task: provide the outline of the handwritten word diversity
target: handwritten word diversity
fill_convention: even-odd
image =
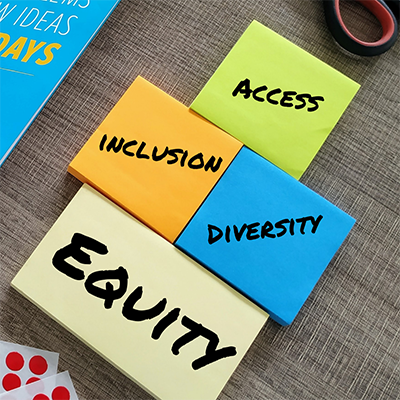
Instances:
[[[321,214],[316,218],[309,216],[295,219],[291,218],[290,219],[286,218],[279,221],[274,224],[267,220],[262,226],[260,222],[256,222],[249,224],[244,223],[240,228],[236,225],[232,225],[232,229],[228,224],[223,230],[217,226],[208,224],[208,243],[211,244],[215,243],[224,237],[228,244],[234,238],[238,243],[244,237],[248,240],[252,240],[268,238],[273,239],[281,237],[288,233],[292,236],[296,234],[295,226],[299,224],[299,229],[297,232],[303,235],[307,232],[305,229],[308,221],[311,225],[310,233],[315,234],[318,227],[323,217]]]

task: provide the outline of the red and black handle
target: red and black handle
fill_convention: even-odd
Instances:
[[[341,47],[354,54],[362,56],[375,56],[383,53],[393,46],[396,40],[398,32],[398,24],[397,20],[399,16],[400,0],[357,0],[373,14],[379,21],[382,27],[382,36],[377,42],[366,42],[359,39],[351,33],[344,23],[340,11],[339,4],[340,0],[323,0],[326,22],[334,38]]]

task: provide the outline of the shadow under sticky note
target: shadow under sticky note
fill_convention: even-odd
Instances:
[[[189,107],[241,141],[247,146],[273,163],[297,179],[302,175],[356,93],[359,88],[358,84],[258,22],[253,21],[197,97]]]
[[[71,163],[68,171],[82,181],[91,185],[171,242],[178,236],[242,146],[241,143],[142,78],[138,77]]]
[[[84,184],[12,282],[12,286],[158,399],[170,399],[210,400],[216,398],[246,352],[269,316],[251,302],[161,237],[90,187]]]
[[[221,179],[178,239],[176,245],[266,310],[274,320],[284,325],[290,324],[300,309],[333,256],[354,224],[354,219],[248,148],[243,147]]]

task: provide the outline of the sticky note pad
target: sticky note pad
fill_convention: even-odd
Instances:
[[[247,146],[273,163],[297,179],[302,175],[348,105],[359,88],[358,84],[261,24],[253,21],[197,97],[190,107],[197,112],[241,141]]]
[[[145,80],[138,77],[68,167],[69,172],[84,182],[91,185],[171,242],[174,241],[240,149],[242,144]]]
[[[84,184],[12,282],[12,286],[158,399],[171,399],[211,400],[216,398],[246,352],[268,317],[265,312],[184,254],[167,241],[90,187]]]
[[[354,219],[248,148],[243,147],[224,175],[178,239],[176,245],[200,262],[267,311],[274,320],[284,325],[290,324],[300,309],[324,270],[354,224]]]

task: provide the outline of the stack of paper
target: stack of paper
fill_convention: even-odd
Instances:
[[[358,84],[266,27],[256,21],[253,21],[208,82],[192,104],[191,108],[241,141],[250,148],[297,179],[302,175],[360,87]]]
[[[177,237],[201,204],[242,146],[240,142],[230,136],[139,76],[134,82],[69,166],[69,172],[82,181],[88,183],[171,242],[175,241]]]
[[[177,246],[205,265],[213,272],[225,280],[268,312],[272,318],[284,326],[291,323],[308,297],[321,275],[354,224],[354,219],[269,162],[247,148],[243,148],[176,242]]]
[[[173,400],[180,399],[200,400],[216,398],[248,349],[269,316],[233,289],[182,253],[168,242],[85,184],[70,203],[13,281],[12,286],[77,336],[128,376],[153,394],[156,398]]]

